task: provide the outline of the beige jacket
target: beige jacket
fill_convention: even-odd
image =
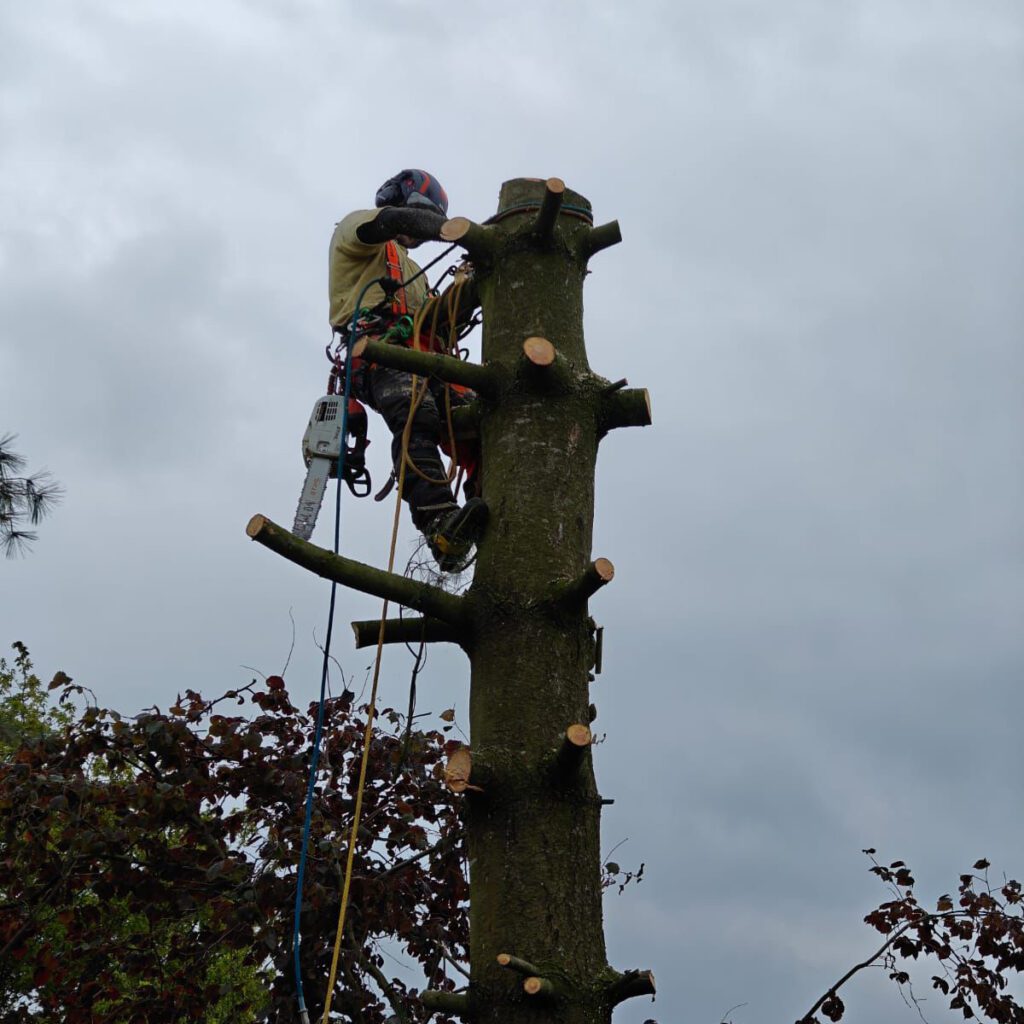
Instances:
[[[379,210],[358,210],[349,214],[336,225],[330,245],[329,260],[329,316],[331,325],[336,328],[343,327],[351,317],[360,292],[371,281],[388,275],[385,253],[385,243],[369,244],[360,241],[355,233],[359,226],[375,219]],[[421,276],[406,289],[406,301],[410,314],[422,306],[428,295],[427,277]],[[408,280],[419,271],[418,265],[410,259],[406,249],[396,243],[403,280]],[[383,290],[374,284],[366,292],[362,304],[364,308],[372,308],[385,298]]]

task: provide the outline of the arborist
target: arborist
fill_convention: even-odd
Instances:
[[[384,312],[369,319],[360,332],[362,337],[395,337],[397,324],[420,309],[429,298],[429,283],[407,251],[429,240],[439,240],[448,207],[447,194],[435,177],[420,169],[407,169],[386,181],[376,193],[375,210],[354,210],[336,225],[330,245],[329,264],[330,323],[337,334],[348,335],[353,317],[362,318],[366,309]],[[470,497],[460,509],[442,465],[439,449],[442,422],[443,386],[432,380],[414,413],[407,449],[409,462],[417,471],[405,472],[402,498],[409,504],[413,524],[422,532],[442,572],[461,571],[487,521],[487,506],[479,496]],[[392,434],[392,458],[397,478],[403,461],[403,435],[414,398],[412,374],[355,359],[353,363],[352,394],[382,415]],[[369,284],[361,311],[354,308],[359,296]]]

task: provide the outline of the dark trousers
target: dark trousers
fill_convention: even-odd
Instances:
[[[380,366],[364,367],[353,375],[353,394],[383,416],[392,434],[392,460],[397,478],[400,472],[402,453],[402,439],[413,396],[412,374]],[[444,480],[445,474],[438,447],[442,426],[443,386],[432,380],[413,418],[408,447],[410,461],[432,481]],[[456,506],[450,485],[425,480],[407,466],[402,495],[409,505],[414,525],[423,532],[436,514],[436,506]],[[416,388],[423,388],[421,380]]]

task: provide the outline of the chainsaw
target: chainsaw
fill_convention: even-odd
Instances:
[[[365,451],[368,446],[366,410],[356,399],[349,399],[346,437],[342,435],[344,397],[336,394],[327,394],[316,401],[302,440],[302,451],[307,470],[291,533],[305,541],[311,538],[329,479],[336,479],[341,458],[344,451],[342,477],[354,496],[365,497],[371,490],[371,479],[365,463]]]

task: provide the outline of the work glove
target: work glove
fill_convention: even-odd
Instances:
[[[381,209],[374,219],[359,226],[356,231],[358,239],[367,244],[380,244],[394,239],[401,234],[423,241],[440,239],[440,230],[448,218],[430,209],[410,207],[386,207]]]

